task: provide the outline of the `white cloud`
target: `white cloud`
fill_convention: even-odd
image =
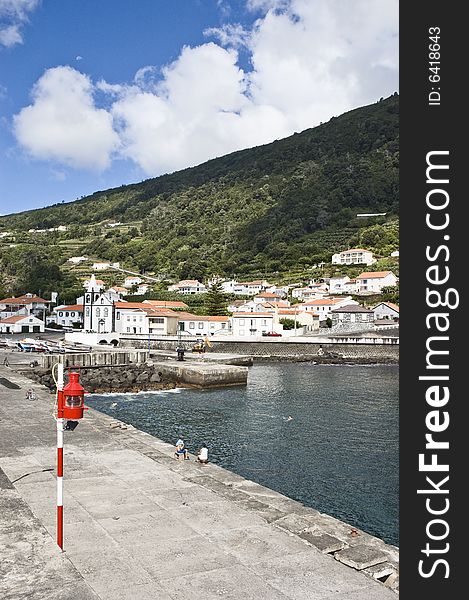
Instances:
[[[34,157],[50,159],[80,168],[105,168],[114,156],[130,159],[151,176],[197,164],[232,151],[265,143],[318,124],[355,107],[372,102],[395,91],[398,83],[398,58],[397,54],[398,0],[354,0],[352,12],[348,0],[248,0],[250,10],[263,11],[249,30],[236,23],[205,31],[219,40],[221,45],[211,42],[195,47],[184,47],[175,61],[163,67],[148,65],[139,69],[131,83],[92,82],[84,75],[69,67],[48,70],[35,87],[33,104],[20,112],[15,119],[15,130],[19,141]],[[250,68],[245,70],[239,67],[237,48],[249,52]],[[94,92],[99,91],[108,109],[98,108]]]
[[[29,13],[36,9],[41,0],[0,0],[0,44],[8,48],[18,44],[23,43],[23,38],[21,30],[24,24],[28,22]]]
[[[119,139],[112,127],[112,118],[106,110],[96,108],[93,102],[93,87],[90,78],[69,67],[64,66],[50,69],[39,79],[33,90],[33,104],[23,109],[14,118],[14,131],[19,142],[33,157],[53,160],[78,168],[102,170],[110,164],[111,153],[118,148]]]

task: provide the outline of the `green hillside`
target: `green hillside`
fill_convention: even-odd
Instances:
[[[27,275],[37,269],[47,274],[41,278],[42,291],[65,284],[59,277],[69,277],[67,285],[73,285],[73,271],[64,265],[68,257],[78,254],[101,260],[119,261],[125,267],[177,278],[203,278],[211,274],[240,275],[274,272],[300,272],[323,260],[329,262],[332,252],[361,243],[385,257],[398,245],[398,215],[399,98],[396,94],[374,104],[351,111],[324,124],[270,144],[230,154],[195,167],[135,184],[100,192],[73,202],[57,204],[46,208],[0,217],[0,232],[11,232],[12,236],[0,238],[0,264],[4,290],[32,284]],[[67,232],[27,233],[29,229],[46,229],[66,225]],[[369,219],[357,218],[357,213],[386,212],[386,217]],[[110,222],[121,222],[120,227],[105,227]]]

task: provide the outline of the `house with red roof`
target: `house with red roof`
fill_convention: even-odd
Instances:
[[[376,272],[363,272],[356,278],[358,285],[358,294],[363,295],[381,293],[382,289],[389,286],[391,287],[396,286],[398,280],[392,271],[378,271]]]
[[[27,293],[17,297],[4,298],[0,300],[0,319],[6,318],[11,316],[26,315],[30,315],[41,316],[48,307],[51,302],[31,293]]]
[[[330,315],[330,313],[333,309],[345,306],[351,304],[357,306],[358,302],[353,300],[349,297],[340,298],[332,297],[325,297],[327,298],[318,299],[309,301],[295,305],[307,312],[311,311],[319,314],[319,320],[322,321],[326,320]]]
[[[44,322],[33,315],[21,315],[7,317],[0,320],[0,333],[12,334],[17,333],[44,333]]]
[[[53,313],[55,317],[55,322],[59,325],[66,327],[82,328],[84,320],[84,308],[83,304],[75,304],[71,305],[61,305],[54,308]]]

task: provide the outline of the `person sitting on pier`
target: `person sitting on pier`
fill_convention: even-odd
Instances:
[[[180,456],[183,456],[185,460],[189,460],[188,450],[185,448],[185,444],[183,439],[180,435],[179,438],[176,443],[176,445],[175,456],[178,460]]]
[[[207,464],[208,462],[208,449],[205,443],[202,443],[202,444],[197,455],[197,461],[203,464]]]

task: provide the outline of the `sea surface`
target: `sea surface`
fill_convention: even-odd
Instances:
[[[181,389],[133,394],[89,395],[87,403],[94,408],[122,420],[171,444],[182,434],[190,451],[195,453],[202,442],[208,445],[210,461],[368,532],[394,545],[399,545],[398,518],[399,435],[398,426],[398,366],[366,366],[316,365],[308,363],[277,363],[250,367],[247,387],[234,387],[205,391]]]

